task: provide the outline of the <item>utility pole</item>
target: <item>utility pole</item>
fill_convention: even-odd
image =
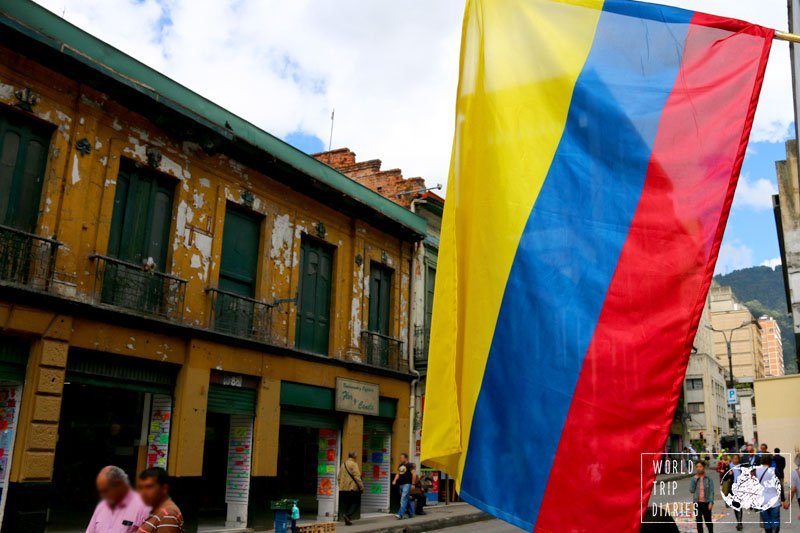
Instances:
[[[732,364],[732,339],[734,331],[750,326],[752,324],[757,324],[757,321],[752,320],[743,322],[742,324],[734,328],[726,329],[717,329],[710,325],[706,324],[706,328],[712,331],[722,334],[726,344],[727,354],[729,366],[729,379],[728,381],[729,389],[733,389],[735,388]],[[733,404],[733,427],[734,451],[735,453],[738,446],[737,419],[736,404]]]

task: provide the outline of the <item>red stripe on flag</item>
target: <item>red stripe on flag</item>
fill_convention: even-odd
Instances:
[[[711,278],[746,147],[772,38],[772,31],[754,26],[735,34],[713,27],[718,18],[697,14],[687,36],[681,69],[662,115],[642,195],[580,374],[534,531],[546,531],[638,531],[642,509],[647,502],[654,475],[651,461],[642,469],[640,461],[642,452],[659,453],[664,449]],[[691,501],[688,494],[675,495],[675,502]]]

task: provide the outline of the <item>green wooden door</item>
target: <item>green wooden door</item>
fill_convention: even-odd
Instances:
[[[389,365],[390,359],[391,341],[388,337],[390,330],[391,294],[392,270],[380,263],[372,262],[370,268],[370,283],[368,329],[370,335],[366,338],[367,344],[365,348],[367,359],[370,363],[385,366]]]
[[[102,298],[104,302],[147,312],[161,312],[165,305],[164,298],[165,287],[163,279],[135,267],[152,264],[152,269],[158,272],[167,272],[169,232],[171,223],[174,185],[168,180],[144,168],[140,168],[132,164],[122,163],[117,181],[107,255],[134,265],[130,266],[108,262],[103,275]]]
[[[248,298],[254,298],[256,286],[261,222],[260,218],[236,208],[229,206],[226,212],[218,289]],[[218,330],[239,335],[247,335],[251,333],[254,316],[254,306],[253,302],[222,293],[218,293],[215,302],[215,326]]]
[[[37,220],[41,193],[47,158],[50,136],[41,128],[10,114],[0,114],[0,224],[29,232],[34,232]]]
[[[296,340],[297,348],[321,354],[327,354],[329,341],[332,265],[333,261],[332,250],[326,245],[308,238],[304,238],[301,244],[300,259],[300,272]]]
[[[386,266],[373,262],[370,268],[370,282],[369,313],[368,330],[388,336],[390,328],[391,294],[391,290],[392,270]]]

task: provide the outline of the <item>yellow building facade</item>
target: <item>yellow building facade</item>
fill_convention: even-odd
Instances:
[[[410,281],[414,243],[425,235],[425,221],[88,35],[32,3],[23,1],[0,6],[0,192],[10,199],[0,209],[0,446],[2,531],[44,531],[47,524],[84,526],[96,501],[93,486],[97,468],[113,461],[132,475],[148,466],[164,466],[173,478],[173,491],[192,531],[200,523],[234,526],[267,526],[269,500],[287,496],[299,500],[304,513],[333,518],[337,511],[335,476],[343,453],[357,451],[370,488],[361,505],[368,510],[388,509],[390,468],[409,443],[410,374],[408,365]]]
[[[768,445],[770,451],[779,448],[782,454],[792,454],[793,458],[800,455],[800,417],[794,407],[800,400],[800,375],[795,374],[779,377],[773,377],[755,380],[755,400],[758,410],[758,429],[759,441]],[[787,468],[793,468],[796,466],[790,462]]]

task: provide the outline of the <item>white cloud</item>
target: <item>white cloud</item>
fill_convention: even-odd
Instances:
[[[772,209],[772,196],[778,192],[775,184],[770,180],[763,178],[752,180],[746,175],[742,174],[739,179],[734,199],[733,208],[746,208],[757,211]]]
[[[762,266],[766,266],[774,270],[774,269],[782,264],[781,258],[777,257],[775,258],[769,259],[764,261],[759,265]]]
[[[451,146],[463,0],[380,2],[364,0],[240,0],[233,2],[209,0],[35,0],[60,15],[65,9],[65,18],[279,137],[299,130],[318,136],[327,146],[331,108],[337,109],[333,146],[349,146],[362,158],[381,158],[386,168],[401,167],[406,176],[423,176],[431,183],[446,182]],[[753,132],[752,141],[780,141],[786,138],[793,115],[787,43],[775,43]],[[665,0],[670,4],[745,19],[776,28],[786,28],[786,0]]]
[[[719,255],[715,270],[715,274],[725,274],[738,269],[745,268],[753,266],[753,250],[747,246],[737,241],[733,243],[723,243],[720,249]]]

